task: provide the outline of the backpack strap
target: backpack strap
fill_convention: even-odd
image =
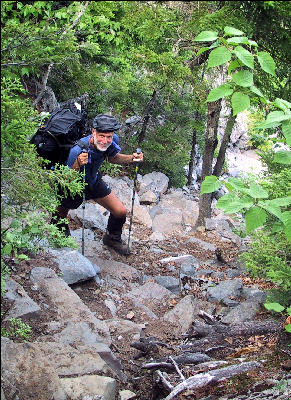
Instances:
[[[82,141],[80,140],[76,140],[74,144],[79,146],[83,151],[85,149],[88,153],[89,146],[90,145],[88,145]]]

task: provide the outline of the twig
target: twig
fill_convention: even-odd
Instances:
[[[182,372],[179,368],[177,363],[176,362],[171,355],[170,357],[169,355],[169,358],[172,362],[175,368],[181,379],[181,380],[185,381],[185,378]]]
[[[162,382],[165,388],[170,392],[173,390],[174,386],[163,376],[162,372],[158,370],[157,373],[157,374]]]

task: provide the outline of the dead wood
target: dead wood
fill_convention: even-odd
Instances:
[[[176,386],[171,392],[164,400],[171,400],[175,398],[179,394],[188,389],[194,390],[202,388],[210,384],[212,385],[220,382],[230,378],[260,367],[262,365],[258,362],[246,362],[238,365],[234,365],[227,367],[210,371],[211,372],[197,374],[187,379]]]

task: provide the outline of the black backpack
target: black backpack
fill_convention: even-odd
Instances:
[[[68,157],[69,152],[72,147],[77,144],[83,149],[87,149],[87,146],[81,141],[79,139],[87,134],[85,127],[87,114],[85,110],[79,110],[73,103],[69,107],[63,109],[59,108],[53,111],[48,119],[43,126],[39,128],[30,140],[30,143],[35,145],[38,155],[43,158],[50,161],[46,168],[52,168],[56,163],[60,164],[64,164]]]

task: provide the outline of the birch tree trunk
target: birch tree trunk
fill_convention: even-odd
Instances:
[[[189,169],[187,179],[187,185],[190,186],[192,182],[192,177],[194,168],[196,152],[195,148],[197,141],[196,136],[197,138],[197,133],[196,129],[193,129],[192,136],[192,143],[190,159],[189,164]]]
[[[214,152],[218,142],[217,138],[218,124],[220,114],[221,110],[221,99],[217,100],[217,101],[208,103],[207,120],[207,125],[205,133],[205,143],[203,155],[203,160],[201,182],[203,182],[204,178],[209,175],[212,175],[212,167]],[[212,193],[200,195],[199,206],[199,213],[197,222],[196,226],[205,226],[205,218],[211,218],[211,213]]]

